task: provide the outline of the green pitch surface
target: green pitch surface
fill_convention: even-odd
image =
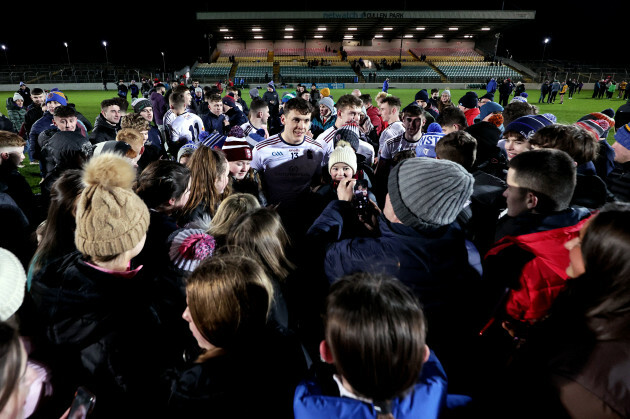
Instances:
[[[530,102],[539,107],[539,113],[552,113],[557,117],[558,123],[567,124],[574,123],[581,117],[592,112],[600,112],[608,107],[616,111],[625,102],[620,99],[591,99],[592,91],[587,89],[576,95],[570,100],[566,94],[564,104],[560,105],[559,95],[555,104],[537,104],[540,94],[538,89],[534,90],[528,90]],[[100,111],[100,101],[116,96],[116,91],[110,90],[108,91],[69,91],[63,92],[68,96],[69,102],[76,105],[76,109],[87,117],[89,121],[94,121]],[[35,165],[31,165],[25,160],[25,166],[21,171],[35,191],[39,193],[39,168]],[[399,97],[404,106],[412,102],[416,93],[423,86],[419,85],[418,89],[402,89],[390,88],[389,93]],[[342,95],[351,93],[353,89],[331,89],[331,93],[335,99]],[[454,103],[465,94],[467,90],[451,90],[452,99]],[[6,103],[6,97],[12,97],[14,92],[2,91],[0,95],[1,104]],[[361,93],[369,93],[374,98],[381,89],[364,89]],[[279,89],[277,94],[281,97],[286,93],[294,92],[294,89]],[[481,96],[487,92],[483,90],[474,90]],[[242,89],[245,99],[249,100],[246,89]],[[614,142],[612,131],[608,139],[609,143]],[[2,104],[1,112],[6,116],[6,109]],[[498,101],[498,93],[495,97]]]

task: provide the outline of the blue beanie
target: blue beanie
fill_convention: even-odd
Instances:
[[[504,108],[499,104],[495,102],[487,102],[487,103],[481,106],[480,109],[479,120],[482,120],[489,115],[496,112],[503,112]]]
[[[46,98],[46,103],[53,101],[55,101],[59,103],[63,106],[67,106],[67,100],[65,96],[62,92],[58,91],[52,91],[50,92],[49,92]]]
[[[506,132],[510,131],[519,133],[528,139],[538,130],[544,127],[552,125],[556,122],[556,117],[551,114],[543,114],[541,115],[528,115],[520,117],[509,124],[506,128]]]

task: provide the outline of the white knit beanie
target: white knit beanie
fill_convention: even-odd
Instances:
[[[353,176],[357,171],[357,159],[356,154],[354,150],[348,142],[342,141],[337,142],[337,146],[331,154],[329,158],[328,165],[329,173],[334,164],[338,163],[342,163],[346,164],[351,167],[353,171]]]
[[[20,94],[16,92],[13,97],[13,101],[21,100],[24,101],[24,99]]]
[[[19,309],[23,301],[25,291],[26,277],[24,269],[21,263],[15,255],[4,248],[0,248],[0,321],[7,321]]]

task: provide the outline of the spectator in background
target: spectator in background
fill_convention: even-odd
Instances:
[[[24,100],[24,108],[28,108],[33,102],[31,95],[31,91],[29,87],[24,82],[20,82],[18,91],[17,91]]]
[[[164,115],[168,109],[166,103],[164,96],[166,89],[163,84],[160,83],[155,86],[155,92],[151,93],[150,98],[152,105],[153,113],[155,118],[155,122],[159,129],[163,130],[163,119]]]
[[[97,144],[106,141],[114,141],[116,138],[116,133],[120,128],[121,110],[119,101],[116,98],[103,100],[100,105],[101,111],[94,123],[94,128],[89,137],[91,144]]]
[[[127,99],[128,91],[129,91],[128,87],[124,84],[123,80],[119,80],[118,83],[117,87],[118,91],[118,97],[119,97],[126,100]]]
[[[7,98],[6,106],[7,110],[8,116],[12,123],[14,128],[14,132],[19,132],[25,120],[26,111],[24,98],[18,93],[15,93],[12,98]]]
[[[40,88],[34,88],[32,92],[32,98],[33,102],[28,108],[25,116],[24,125],[25,132],[26,138],[29,138],[31,128],[36,121],[43,116],[44,112],[44,104],[46,97],[45,92]]]

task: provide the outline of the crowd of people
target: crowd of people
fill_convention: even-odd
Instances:
[[[454,101],[449,90],[419,90],[409,105],[384,90],[374,97],[359,90],[334,98],[334,89],[302,86],[280,97],[273,82],[245,93],[232,84],[223,92],[194,80],[191,86],[159,83],[131,90],[132,102],[120,96],[102,101],[96,121],[88,121],[70,101],[68,91],[35,89],[24,95],[25,117],[0,132],[0,208],[4,230],[0,239],[0,417],[71,417],[90,410],[90,417],[248,417],[345,418],[478,417],[630,417],[630,375],[623,373],[630,359],[630,104],[591,113],[570,124],[560,124],[552,113],[540,114],[522,88],[509,104],[495,102],[496,81],[482,97],[471,91]],[[36,196],[18,169],[27,154],[40,168],[42,193]]]

